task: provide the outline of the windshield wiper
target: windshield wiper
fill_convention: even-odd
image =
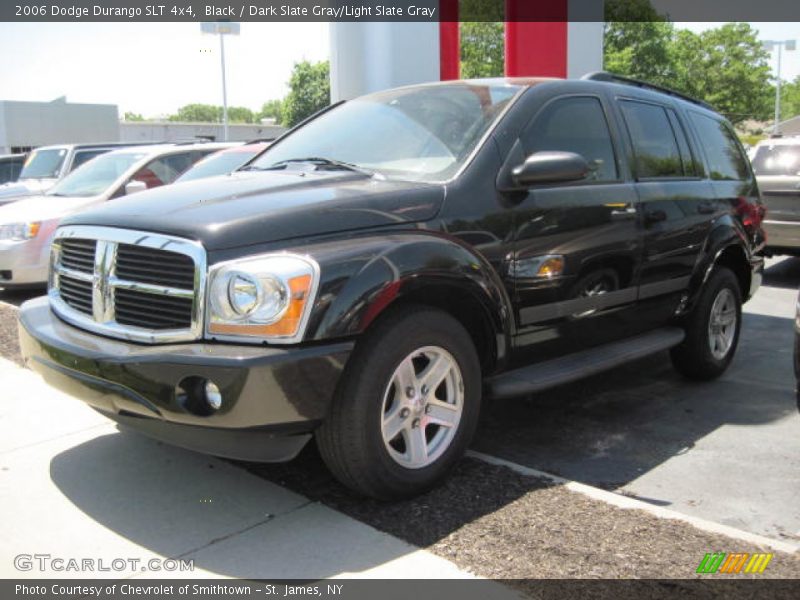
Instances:
[[[316,164],[325,167],[332,167],[360,173],[371,177],[375,176],[375,172],[366,168],[350,163],[322,157],[305,157],[301,158],[294,158],[280,161],[268,167],[257,167],[253,165],[242,168],[241,170],[259,170],[263,171],[284,169],[291,163],[301,163],[303,162]]]

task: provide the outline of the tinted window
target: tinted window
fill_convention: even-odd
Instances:
[[[770,145],[766,144],[758,147],[752,162],[753,169],[756,175],[762,175],[773,176],[777,175],[788,176],[800,176],[800,144],[796,145]]]
[[[108,149],[102,149],[100,150],[80,151],[76,152],[75,156],[73,160],[72,169],[73,170],[97,156],[104,153],[108,152]]]
[[[749,178],[747,162],[733,133],[727,125],[723,122],[695,112],[689,112],[690,118],[697,131],[699,139],[705,151],[711,179],[720,180],[744,180]]]
[[[666,110],[662,106],[631,101],[621,101],[621,107],[632,142],[635,156],[637,178],[680,177],[685,175],[683,163],[676,138]]]
[[[178,176],[189,168],[193,163],[213,150],[206,151],[196,151],[186,152],[164,156],[154,160],[149,163],[135,174],[131,179],[146,183],[147,187],[151,188],[172,183]]]
[[[522,142],[526,155],[541,151],[567,151],[579,154],[592,164],[594,170],[591,178],[598,181],[616,180],[618,177],[614,153],[608,126],[602,106],[598,99],[589,97],[574,97],[557,100],[548,105],[538,114],[522,136]]]

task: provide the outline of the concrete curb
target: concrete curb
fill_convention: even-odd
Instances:
[[[518,473],[537,478],[549,480],[570,490],[623,509],[641,510],[657,517],[685,522],[702,531],[723,535],[738,540],[760,546],[768,547],[791,555],[800,550],[800,544],[777,540],[697,517],[683,514],[673,510],[658,506],[636,499],[577,482],[480,452],[469,450],[466,455],[493,465],[506,467]]]

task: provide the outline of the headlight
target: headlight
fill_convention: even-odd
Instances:
[[[211,336],[254,338],[282,341],[299,341],[304,323],[311,308],[319,277],[319,266],[310,258],[292,254],[271,254],[223,263],[212,268],[209,275],[208,314],[207,333]]]
[[[38,233],[42,222],[28,222],[26,223],[15,223],[0,225],[0,240],[6,240],[21,241],[34,238]]]

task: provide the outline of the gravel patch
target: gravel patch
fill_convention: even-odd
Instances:
[[[18,309],[11,305],[0,302],[0,357],[10,360],[21,366],[23,365],[22,359],[18,342],[18,334],[17,327],[18,319],[17,317]]]
[[[696,575],[696,569],[706,552],[771,552],[767,549],[699,530],[686,523],[657,518],[643,511],[622,509],[573,492],[559,485],[470,458],[463,460],[442,486],[416,499],[386,504],[357,496],[333,480],[313,447],[307,448],[295,461],[282,465],[237,463],[256,475],[285,486],[385,532],[440,555],[476,575],[494,579],[513,580],[507,583],[534,594],[542,591],[533,580],[547,578],[731,579],[800,578],[800,556],[777,553],[763,575]]]

